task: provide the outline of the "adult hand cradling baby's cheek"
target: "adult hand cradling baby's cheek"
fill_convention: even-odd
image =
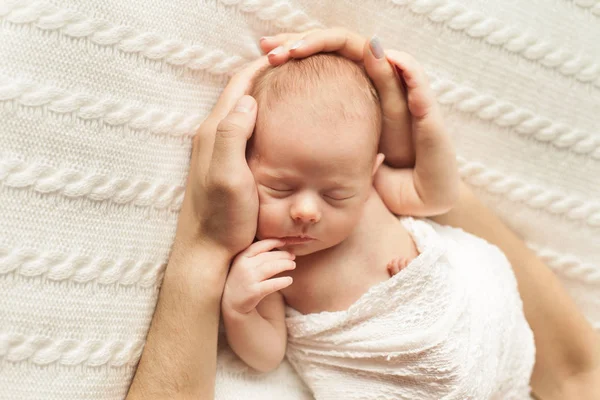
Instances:
[[[256,102],[252,97],[245,95],[248,91],[253,77],[257,70],[267,65],[266,59],[263,57],[235,75],[230,81],[211,113],[202,124],[194,139],[191,164],[187,183],[186,192],[177,229],[177,241],[182,242],[186,245],[193,245],[201,241],[216,246],[229,257],[233,257],[252,243],[256,230],[258,210],[258,201],[257,192],[253,177],[245,158],[246,143],[252,134],[255,125],[257,109]]]

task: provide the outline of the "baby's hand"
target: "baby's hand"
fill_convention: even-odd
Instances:
[[[256,308],[260,301],[268,295],[285,288],[292,284],[292,278],[288,276],[272,278],[276,275],[295,268],[294,255],[285,251],[270,251],[285,244],[279,239],[267,239],[254,243],[236,257],[233,262],[225,286],[222,302],[222,307],[228,311],[233,311],[243,314],[249,313]]]
[[[399,257],[392,259],[387,265],[387,269],[390,276],[391,277],[398,273],[408,265],[408,259],[403,257]]]

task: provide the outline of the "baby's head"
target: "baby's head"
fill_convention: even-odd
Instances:
[[[297,255],[305,255],[337,245],[349,236],[361,217],[363,208],[372,188],[372,177],[383,159],[377,152],[381,127],[381,111],[375,89],[362,68],[351,61],[333,54],[319,54],[303,59],[290,61],[278,67],[264,70],[256,78],[252,93],[258,104],[258,114],[254,135],[248,147],[248,162],[257,183],[260,204],[257,237],[261,239],[272,238],[287,238],[285,249]]]

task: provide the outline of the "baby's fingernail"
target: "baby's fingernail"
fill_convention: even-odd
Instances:
[[[279,46],[269,52],[268,54],[269,56],[276,55],[277,55],[283,52],[284,49],[283,46]]]
[[[267,40],[271,40],[273,38],[270,36],[264,36],[260,38],[260,42]]]
[[[290,50],[294,50],[299,48],[300,47],[304,44],[304,41],[302,40],[298,40],[291,45]]]
[[[380,59],[384,57],[384,52],[383,48],[379,39],[375,34],[371,39],[370,42],[370,48],[375,58]]]

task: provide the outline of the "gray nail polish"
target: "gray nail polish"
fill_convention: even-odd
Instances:
[[[375,58],[380,59],[384,57],[384,52],[383,48],[379,39],[375,34],[371,39],[370,42],[370,47],[372,52],[375,57]]]

